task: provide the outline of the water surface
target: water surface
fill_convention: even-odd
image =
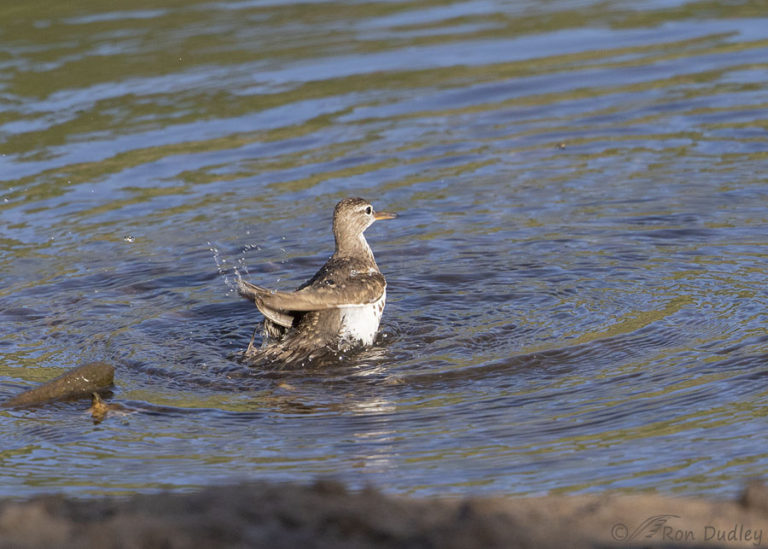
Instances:
[[[0,392],[6,397],[87,360],[107,360],[118,367],[112,400],[135,410],[93,426],[82,402],[0,412],[0,496],[61,492],[81,496],[185,489],[246,479],[306,481],[326,475],[403,494],[509,494],[574,493],[611,489],[726,496],[768,467],[766,361],[768,357],[767,300],[768,21],[762,2],[610,2],[400,1],[283,3],[259,0],[135,2],[123,10],[93,0],[52,6],[33,2],[0,8]],[[400,212],[400,219],[375,225],[366,233],[390,285],[382,329],[375,346],[323,370],[281,373],[249,370],[237,361],[260,318],[232,289],[236,275],[269,287],[290,290],[311,276],[332,252],[330,217],[335,202],[350,195],[368,197],[377,208]]]

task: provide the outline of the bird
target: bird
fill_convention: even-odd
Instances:
[[[258,286],[242,279],[238,280],[238,293],[255,304],[264,317],[262,332],[264,342],[260,348],[254,345],[256,331],[244,355],[246,361],[256,363],[275,363],[285,366],[308,363],[331,352],[345,351],[351,348],[369,346],[373,344],[386,303],[386,281],[376,262],[372,251],[363,232],[376,221],[397,218],[395,213],[375,210],[369,201],[356,197],[343,199],[336,204],[333,215],[332,228],[335,241],[334,253],[315,275],[292,292],[277,291]]]

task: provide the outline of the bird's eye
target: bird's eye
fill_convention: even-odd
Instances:
[[[369,215],[372,213],[372,208],[373,207],[370,206],[366,207],[365,212],[368,216]]]

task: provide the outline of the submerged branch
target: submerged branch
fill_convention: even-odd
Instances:
[[[3,402],[0,406],[18,408],[36,406],[54,401],[69,400],[91,397],[94,392],[99,392],[113,385],[114,377],[114,366],[103,362],[92,362],[77,367],[70,370],[50,381],[21,393]]]

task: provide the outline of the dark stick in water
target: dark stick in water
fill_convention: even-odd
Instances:
[[[35,406],[53,401],[68,400],[90,397],[95,393],[112,386],[114,379],[114,366],[103,362],[92,362],[73,368],[52,380],[41,385],[23,392],[0,404],[0,406],[17,408]]]

